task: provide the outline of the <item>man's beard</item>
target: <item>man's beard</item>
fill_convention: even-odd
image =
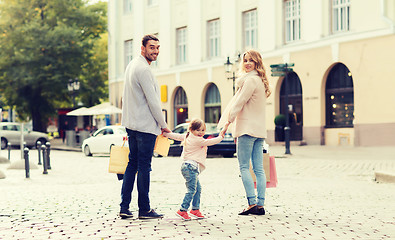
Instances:
[[[146,54],[146,56],[145,56],[148,60],[152,62],[152,61],[156,61],[157,57],[157,54],[155,58],[153,56]]]

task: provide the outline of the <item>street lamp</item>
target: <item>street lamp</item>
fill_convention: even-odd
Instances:
[[[233,85],[233,96],[235,93],[235,79],[236,79],[235,75],[235,71],[232,71],[233,67],[233,63],[230,61],[230,57],[228,55],[226,62],[224,64],[226,74],[227,73],[233,72],[232,73],[232,77],[227,77],[228,80],[232,79]],[[236,61],[235,59],[235,64],[237,64],[240,60],[240,54],[238,54]]]
[[[72,94],[73,104],[73,108],[75,108],[75,96],[78,91],[80,88],[80,83],[78,78],[73,79],[69,79],[68,86],[67,84],[69,92]]]

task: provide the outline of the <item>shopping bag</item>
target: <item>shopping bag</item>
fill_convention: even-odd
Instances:
[[[125,171],[129,161],[129,147],[124,147],[125,142],[125,140],[122,146],[112,146],[111,148],[109,164],[109,172],[111,173],[124,174]]]
[[[270,156],[270,180],[266,185],[267,188],[272,188],[276,187],[278,182],[277,177],[276,167],[275,162],[275,158],[274,156]]]
[[[270,166],[269,159],[270,157],[268,153],[263,153],[263,166],[266,177],[266,180],[267,182],[270,181]],[[250,164],[250,172],[252,176],[254,183],[256,183],[256,177],[253,171],[251,163]]]
[[[154,150],[154,152],[162,156],[168,156],[169,149],[170,145],[170,140],[166,137],[162,135],[158,135],[156,139]]]

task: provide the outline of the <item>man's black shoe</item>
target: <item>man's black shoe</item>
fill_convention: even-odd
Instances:
[[[133,214],[128,210],[121,210],[119,214],[119,216],[123,219],[132,218],[133,216]]]
[[[143,213],[139,212],[139,219],[148,219],[163,218],[163,215],[161,214],[156,213],[152,208],[151,210],[145,213]]]

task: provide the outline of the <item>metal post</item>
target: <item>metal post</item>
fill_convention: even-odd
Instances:
[[[73,104],[73,108],[75,108],[75,90],[73,90],[72,94]]]
[[[24,157],[24,134],[23,136],[24,123],[21,123],[20,128],[21,126],[21,132],[20,145],[21,155],[21,159],[25,158]]]
[[[11,143],[8,142],[7,146],[8,150],[8,160],[10,160],[11,148]]]
[[[285,68],[286,72],[284,79],[285,83],[285,104],[286,108],[285,111],[286,121],[286,125],[284,129],[285,137],[285,154],[291,154],[290,149],[290,135],[289,116],[289,111],[288,102],[289,104],[288,97],[289,93],[288,80],[288,74],[287,76],[288,70],[288,66],[289,65],[285,64]]]
[[[46,153],[46,146],[44,145],[42,145],[43,161],[43,167],[44,169],[43,174],[48,174],[47,168]]]
[[[28,148],[24,148],[24,152],[25,168],[26,178],[30,178],[30,173],[29,158],[29,150]]]
[[[46,157],[47,163],[47,168],[50,169],[51,169],[50,158],[50,149],[51,145],[50,142],[46,142],[47,152],[47,159]]]
[[[42,165],[41,158],[41,141],[37,141],[37,145],[38,155],[38,165]]]
[[[233,95],[235,95],[235,80],[236,76],[235,78],[235,73],[233,70],[233,78],[232,76],[233,84]]]

